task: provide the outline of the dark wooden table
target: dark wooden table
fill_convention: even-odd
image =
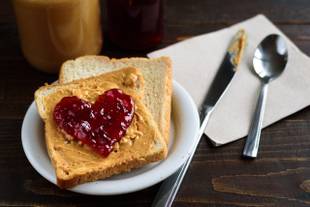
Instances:
[[[263,131],[259,156],[255,161],[242,160],[240,156],[245,140],[238,141],[220,148],[213,148],[206,138],[202,140],[186,177],[174,204],[179,207],[186,206],[310,206],[310,109],[308,108],[269,127]],[[27,108],[32,101],[34,91],[45,82],[50,82],[55,80],[58,76],[45,74],[35,70],[26,62],[21,53],[13,12],[9,1],[1,0],[0,5],[0,206],[146,206],[150,205],[159,187],[159,184],[139,192],[117,196],[100,197],[80,195],[59,189],[39,175],[31,166],[26,158],[22,149],[20,135],[22,121]],[[191,36],[213,31],[233,24],[259,13],[264,13],[298,45],[304,52],[310,55],[310,0],[305,0],[175,0],[166,0],[165,26],[166,36],[160,48]],[[130,53],[114,47],[106,40],[102,54],[117,57],[137,55],[145,55],[145,53]]]

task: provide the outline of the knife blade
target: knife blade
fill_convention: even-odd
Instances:
[[[188,168],[193,157],[196,149],[207,125],[209,118],[212,113],[214,108],[221,98],[226,92],[229,85],[237,70],[238,65],[239,65],[245,49],[247,39],[246,32],[242,29],[236,33],[231,42],[224,57],[216,75],[215,76],[209,89],[199,110],[201,123],[200,128],[198,132],[190,154],[185,163],[173,174],[164,181],[161,186],[152,204],[152,207],[170,207],[172,204],[180,186]]]

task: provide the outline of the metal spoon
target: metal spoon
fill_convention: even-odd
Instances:
[[[249,134],[247,138],[243,153],[243,155],[247,157],[254,158],[257,156],[263,120],[264,112],[267,96],[268,88],[268,84],[273,80],[277,78],[284,70],[286,66],[288,58],[288,53],[286,45],[284,40],[280,35],[273,34],[264,38],[258,46],[255,51],[253,59],[253,66],[256,73],[261,80],[262,83],[261,90],[255,112],[253,121],[252,122]]]

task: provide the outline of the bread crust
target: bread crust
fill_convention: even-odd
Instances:
[[[119,164],[104,170],[105,171],[98,171],[90,172],[86,174],[77,176],[74,177],[69,179],[65,179],[57,178],[57,184],[60,188],[64,189],[66,188],[70,188],[79,184],[81,184],[107,178],[112,176],[126,172],[130,172],[132,170],[143,166],[149,163],[154,162],[161,160],[165,158],[167,154],[167,150],[164,150],[160,152],[152,155],[150,155],[141,160],[132,160],[128,162]]]
[[[159,128],[162,133],[164,138],[167,145],[168,147],[170,135],[170,125],[171,113],[172,91],[173,93],[172,80],[173,75],[172,72],[172,64],[171,59],[167,57],[163,57],[165,62],[167,65],[167,74],[165,82],[165,86],[166,92],[164,98],[165,101],[164,102],[163,110],[165,111],[164,114],[164,123],[159,123]]]

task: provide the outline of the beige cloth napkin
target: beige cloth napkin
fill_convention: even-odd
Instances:
[[[248,44],[242,61],[237,71],[227,92],[216,106],[205,131],[208,137],[217,145],[222,145],[246,136],[248,133],[255,108],[260,88],[260,82],[253,72],[251,60],[253,55],[254,50],[261,40],[269,34],[276,33],[285,36],[288,45],[289,57],[287,68],[281,76],[270,84],[263,125],[265,127],[273,123],[310,105],[310,59],[303,53],[274,25],[264,15],[259,15],[245,21],[224,29],[211,33],[198,36],[175,44],[163,49],[148,54],[149,57],[170,56],[173,62],[174,75],[174,79],[180,83],[191,95],[197,105],[200,105],[215,75],[230,41],[234,35],[239,29],[244,28],[248,35]]]

